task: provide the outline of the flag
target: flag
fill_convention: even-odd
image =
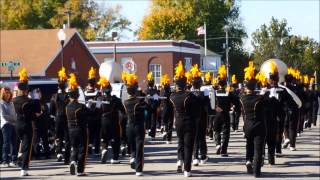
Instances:
[[[206,28],[205,30],[204,26],[199,26],[201,27],[197,28],[197,35],[207,34],[206,33]]]

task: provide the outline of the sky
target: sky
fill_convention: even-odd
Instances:
[[[287,20],[288,27],[291,27],[291,34],[311,37],[320,43],[319,15],[320,17],[320,0],[240,0],[240,17],[249,38],[244,41],[245,50],[252,51],[251,40],[251,34],[258,29],[263,24],[268,25],[272,16],[280,20],[284,18]],[[140,27],[143,17],[148,14],[150,4],[151,4],[149,0],[94,0],[102,6],[115,6],[119,3],[122,7],[121,14],[129,19],[132,23],[130,27],[131,29],[136,30]],[[132,32],[126,32],[120,40],[136,40]]]

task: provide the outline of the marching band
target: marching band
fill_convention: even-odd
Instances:
[[[54,151],[58,162],[64,161],[64,164],[69,165],[70,175],[86,176],[85,169],[86,161],[88,154],[95,154],[100,156],[102,165],[107,162],[109,150],[108,145],[112,146],[112,153],[111,164],[119,164],[120,155],[130,157],[129,163],[137,176],[142,176],[144,168],[144,146],[147,134],[153,141],[157,134],[157,129],[160,129],[162,140],[168,144],[172,143],[174,130],[177,138],[177,173],[182,173],[186,177],[190,177],[192,166],[204,165],[208,159],[207,137],[215,143],[215,153],[223,157],[227,157],[231,129],[238,131],[240,115],[242,116],[244,137],[246,141],[245,165],[248,174],[252,174],[256,177],[262,176],[261,170],[265,154],[265,149],[267,145],[267,158],[270,165],[276,164],[276,158],[282,157],[282,149],[288,147],[292,151],[297,150],[296,139],[305,129],[317,124],[318,99],[320,94],[316,89],[315,77],[304,76],[296,69],[288,68],[288,72],[284,77],[284,82],[280,82],[280,75],[276,63],[271,62],[269,74],[258,72],[251,61],[244,71],[244,78],[243,87],[239,86],[235,76],[232,76],[232,84],[228,83],[225,64],[221,66],[216,77],[209,72],[202,74],[197,65],[193,65],[187,73],[181,60],[176,67],[173,81],[175,86],[171,88],[168,74],[161,76],[160,87],[156,87],[152,71],[147,74],[147,89],[144,91],[139,88],[138,78],[134,73],[122,72],[122,80],[126,88],[128,98],[122,99],[112,94],[113,90],[108,78],[102,77],[96,82],[96,71],[93,67],[89,70],[88,85],[84,90],[85,100],[79,100],[79,88],[75,74],[68,75],[63,67],[58,73],[58,91],[52,96],[49,107],[36,100],[40,98],[28,97],[28,77],[25,68],[19,73],[20,77],[17,96],[13,99],[14,111],[16,115],[16,127],[19,143],[17,163],[21,168],[21,176],[27,176],[32,155],[41,154],[38,149],[40,141],[47,159]],[[5,112],[1,110],[1,117],[6,117]],[[53,123],[45,120],[53,117]],[[9,166],[9,160],[3,163]],[[52,134],[54,141],[49,141]]]

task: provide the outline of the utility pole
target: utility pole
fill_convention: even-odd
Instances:
[[[225,46],[226,50],[226,59],[227,75],[227,83],[229,86],[230,82],[229,67],[230,67],[229,60],[229,52],[228,37],[228,32],[230,27],[227,25],[226,24],[223,28],[226,33],[226,48]]]

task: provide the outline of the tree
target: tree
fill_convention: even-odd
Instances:
[[[242,45],[242,38],[247,36],[239,19],[239,8],[236,3],[232,0],[223,1],[219,0],[186,0],[182,1],[178,0],[173,1],[171,0],[153,0],[151,5],[150,12],[143,20],[142,25],[138,32],[139,39],[166,39],[183,40],[181,39],[196,41],[201,44],[205,44],[203,38],[198,38],[196,29],[201,26],[206,22],[207,32],[207,37],[220,37],[220,39],[208,40],[207,45],[208,49],[218,52],[224,51],[223,46],[225,34],[223,30],[224,25],[228,24],[231,28],[229,33],[230,37],[237,37],[235,38],[230,38],[230,42],[231,50],[241,49]]]
[[[257,31],[252,34],[252,44],[254,48],[253,54],[255,63],[258,65],[271,58],[278,58],[282,60],[289,66],[300,69],[303,73],[307,73],[311,74],[315,71],[320,71],[320,48],[319,43],[307,37],[303,37],[294,35],[290,35],[291,28],[287,27],[287,23],[285,19],[280,21],[272,17],[271,21],[269,26],[263,24]]]
[[[119,14],[121,8],[119,5],[115,8],[99,9],[96,2],[88,0],[13,0],[1,0],[1,30],[8,29],[26,29],[49,28],[61,28],[67,21],[70,16],[70,26],[77,29],[86,40],[92,40],[99,36],[99,38],[106,39],[108,38],[108,31],[115,30],[121,31],[128,28],[130,22]]]

